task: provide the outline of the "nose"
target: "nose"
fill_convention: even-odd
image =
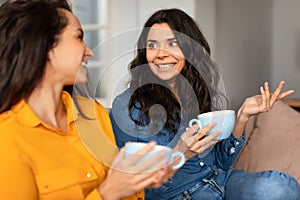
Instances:
[[[94,57],[94,54],[92,50],[86,45],[86,49],[85,54],[88,59],[90,59]]]
[[[157,53],[157,57],[160,58],[168,57],[170,54],[170,52],[165,48],[159,48]]]

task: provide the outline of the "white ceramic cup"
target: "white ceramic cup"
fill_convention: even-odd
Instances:
[[[159,152],[164,151],[167,161],[170,165],[174,161],[175,157],[179,157],[180,159],[179,163],[176,163],[178,164],[172,166],[172,170],[173,168],[174,170],[180,168],[185,162],[185,157],[183,153],[178,151],[174,151],[170,148],[166,146],[156,145],[151,151],[147,153],[141,158],[139,162],[142,162],[148,159],[153,156]],[[137,142],[129,142],[125,144],[125,156],[127,157],[136,153],[147,145],[147,143]]]
[[[206,113],[203,113],[197,116],[197,119],[193,119],[189,121],[189,127],[193,126],[196,122],[201,130],[203,128],[207,125],[212,122],[216,122],[216,125],[210,130],[209,130],[207,134],[209,135],[213,133],[218,130],[222,132],[214,139],[217,140],[221,140],[229,137],[233,130],[235,123],[235,111],[231,110],[221,110],[219,111],[214,111]]]

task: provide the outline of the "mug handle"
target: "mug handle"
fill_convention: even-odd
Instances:
[[[201,124],[200,120],[196,119],[191,119],[189,122],[189,127],[191,127],[196,123],[197,123],[199,127],[199,131],[200,130],[203,128]]]
[[[172,169],[175,170],[181,167],[185,162],[185,157],[183,153],[178,151],[174,152],[173,151],[172,156],[171,163],[173,163],[175,157],[178,156],[180,157],[180,162],[175,165],[172,166]]]

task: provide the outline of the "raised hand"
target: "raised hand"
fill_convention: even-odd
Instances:
[[[289,90],[281,93],[281,91],[283,87],[285,82],[281,81],[278,86],[274,92],[275,93],[270,93],[269,89],[268,82],[264,82],[264,87],[260,87],[260,89],[261,95],[256,95],[246,99],[240,110],[243,113],[239,113],[244,115],[249,118],[252,115],[260,113],[269,111],[273,106],[275,102],[276,101],[285,97],[293,93],[295,91],[293,90]]]
[[[281,81],[278,86],[274,92],[275,93],[270,93],[268,82],[264,82],[264,87],[260,87],[260,90],[261,94],[250,97],[246,99],[241,107],[238,112],[237,115],[235,127],[233,132],[237,136],[235,137],[240,137],[242,134],[245,128],[247,122],[250,117],[251,116],[260,113],[269,111],[273,106],[276,101],[281,99],[293,93],[295,91],[293,90],[289,90],[282,92],[281,91],[285,83],[284,81]]]
[[[181,136],[174,149],[177,151],[181,151],[185,156],[186,160],[187,160],[193,157],[198,154],[203,152],[211,146],[220,141],[213,139],[218,136],[220,133],[220,131],[217,131],[212,134],[208,136],[206,136],[206,134],[209,130],[213,128],[215,124],[212,122],[199,131],[199,125],[194,125],[190,128],[185,131]]]

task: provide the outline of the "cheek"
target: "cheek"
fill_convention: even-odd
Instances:
[[[146,53],[146,58],[149,63],[153,62],[156,57],[157,52],[153,50],[147,50]]]
[[[185,59],[184,58],[180,58],[178,63],[179,65],[179,69],[180,67],[179,71],[180,71],[184,68],[185,64]]]

